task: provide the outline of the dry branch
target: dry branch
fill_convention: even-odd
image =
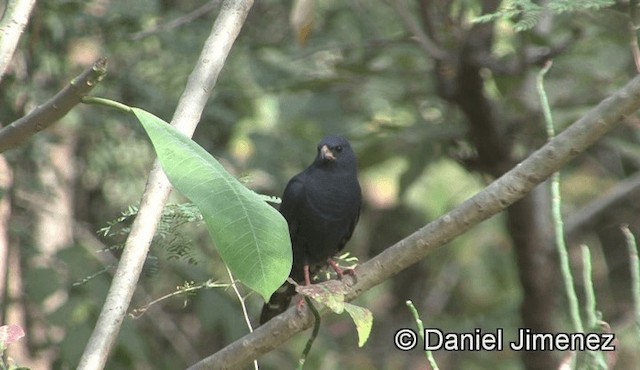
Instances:
[[[105,76],[107,69],[107,62],[106,58],[99,58],[91,67],[87,69],[74,79],[64,88],[52,98],[28,114],[0,130],[0,153],[17,146],[36,133],[52,125],[64,116],[74,107],[80,103],[82,98],[88,94],[101,80]]]

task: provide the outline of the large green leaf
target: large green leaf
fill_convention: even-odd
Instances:
[[[248,189],[226,171],[217,160],[196,143],[156,116],[137,108],[132,108],[133,112],[142,124],[151,140],[164,171],[175,188],[197,206],[203,215],[209,231],[222,258],[236,278],[268,300],[271,295],[288,277],[292,263],[292,252],[287,223],[277,210],[267,204],[260,196]]]

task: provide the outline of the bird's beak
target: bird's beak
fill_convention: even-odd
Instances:
[[[321,147],[320,154],[322,159],[325,160],[333,161],[336,159],[333,153],[326,144]]]

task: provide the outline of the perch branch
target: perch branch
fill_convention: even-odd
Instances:
[[[350,301],[425,257],[474,226],[504,210],[518,200],[577,156],[608,132],[623,118],[640,109],[640,76],[637,76],[612,96],[604,100],[588,113],[527,158],[481,191],[451,211],[423,227],[357,268],[357,280],[346,276],[342,282],[346,291],[345,300]],[[306,311],[299,315],[294,307],[222,349],[191,366],[189,370],[241,368],[260,356],[278,347],[295,334],[311,326],[314,318]]]

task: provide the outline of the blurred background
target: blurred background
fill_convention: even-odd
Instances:
[[[478,16],[497,12],[501,0],[300,1],[265,0],[256,2],[222,72],[193,139],[222,162],[229,171],[259,193],[280,196],[288,179],[312,162],[317,141],[326,134],[340,133],[350,139],[357,153],[364,200],[360,222],[346,250],[364,261],[458,205],[545,143],[546,135],[535,84],[536,75],[547,60],[554,60],[545,82],[558,132],[562,130],[638,74],[634,56],[638,49],[633,24],[635,1],[591,1],[591,7],[554,8],[549,5],[567,2],[541,1],[546,9],[521,0],[512,19],[500,18],[488,23],[472,23]],[[4,154],[0,173],[3,180],[1,227],[9,244],[0,248],[5,268],[0,273],[0,323],[21,324],[27,335],[8,352],[19,364],[36,369],[75,369],[104,301],[129,218],[117,224],[119,232],[98,232],[138,203],[154,156],[148,137],[133,117],[97,106],[78,106],[57,124]],[[526,327],[538,332],[572,332],[554,241],[547,182],[505,212],[481,224],[355,301],[374,313],[374,326],[368,343],[359,350],[354,325],[347,316],[328,315],[307,361],[308,369],[424,369],[427,365],[422,351],[401,352],[392,346],[395,330],[416,325],[404,301],[413,300],[426,325],[450,332],[492,331],[503,327],[506,339],[514,339],[517,328]],[[220,7],[220,1],[110,0],[38,2],[0,89],[0,123],[6,126],[46,100],[102,55],[109,59],[108,75],[92,93],[143,108],[168,121]],[[579,297],[584,302],[580,243],[591,249],[597,306],[619,340],[616,369],[635,369],[640,362],[639,341],[635,335],[628,251],[619,225],[626,224],[638,235],[640,146],[637,116],[625,117],[620,126],[563,169],[561,186],[567,243]],[[229,289],[208,289],[163,300],[137,319],[126,318],[107,369],[180,369],[218,350],[248,332],[236,295]],[[155,245],[130,309],[139,308],[189,282],[200,283],[212,278],[229,281],[203,225],[189,221],[171,241],[178,250]],[[435,352],[440,369],[554,369],[568,353],[504,352]],[[307,331],[258,360],[263,369],[294,368],[309,335]],[[263,300],[256,293],[247,298],[249,313],[256,323]],[[172,203],[186,202],[179,194],[172,194]]]

